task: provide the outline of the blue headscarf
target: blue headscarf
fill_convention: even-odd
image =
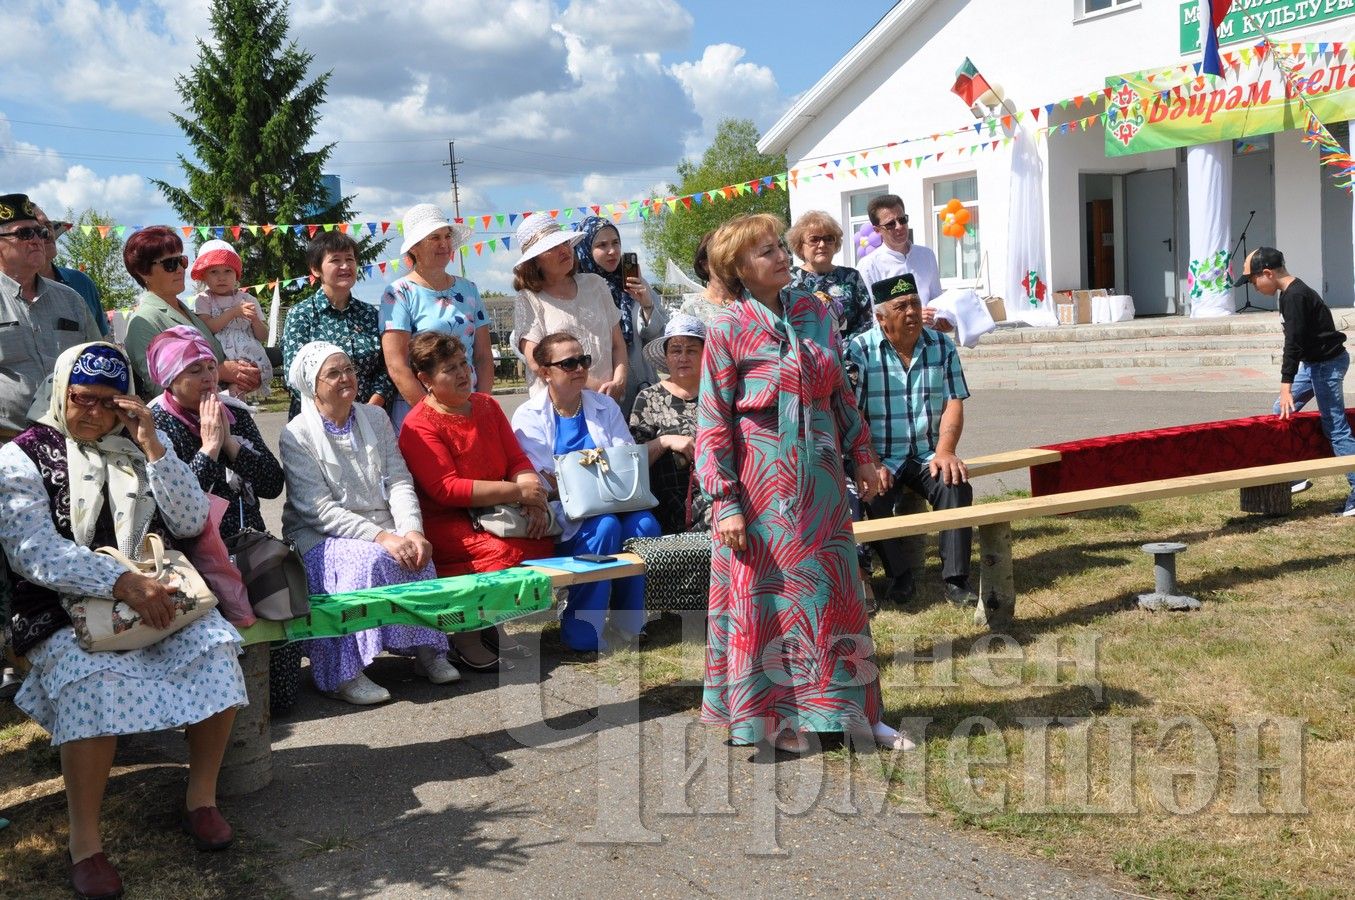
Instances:
[[[130,393],[130,371],[125,356],[114,347],[103,343],[90,343],[75,360],[70,371],[68,383],[72,385],[93,385],[110,387],[123,394]]]
[[[620,265],[611,273],[603,271],[596,263],[592,254],[593,244],[598,233],[604,228],[617,229],[611,221],[598,216],[590,216],[574,227],[584,234],[584,239],[574,246],[574,252],[579,264],[578,269],[582,272],[600,275],[608,284],[614,303],[621,312],[621,326],[627,347],[631,346],[633,335],[633,317],[632,312],[635,301],[625,290],[623,269]]]

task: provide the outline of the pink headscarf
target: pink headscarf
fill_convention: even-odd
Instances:
[[[167,412],[184,423],[194,435],[200,435],[200,424],[197,411],[184,409],[175,399],[169,389],[170,384],[191,365],[201,360],[210,359],[215,361],[216,357],[212,347],[195,327],[184,325],[176,325],[154,337],[147,348],[147,369],[152,380],[165,389],[160,398],[160,403]],[[234,424],[234,418],[228,406],[224,411],[228,425]]]

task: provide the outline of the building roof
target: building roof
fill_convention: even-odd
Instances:
[[[791,107],[760,139],[757,146],[760,153],[771,155],[785,152],[791,141],[805,125],[817,117],[840,90],[861,74],[891,43],[904,33],[932,4],[934,0],[901,0],[812,87],[802,95]]]

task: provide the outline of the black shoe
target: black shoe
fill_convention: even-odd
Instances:
[[[611,650],[619,650],[623,649],[638,650],[646,646],[649,641],[649,637],[643,629],[637,634],[631,635],[609,625],[604,629],[604,639]]]
[[[897,606],[903,606],[909,604],[915,599],[916,591],[913,573],[910,569],[902,575],[893,578],[885,596],[885,602],[890,605]]]
[[[947,602],[958,607],[976,606],[979,599],[977,594],[965,584],[957,584],[950,582],[944,582],[944,591]]]
[[[0,701],[12,700],[17,694],[23,683],[23,679],[13,668],[4,668],[2,674],[0,674]]]

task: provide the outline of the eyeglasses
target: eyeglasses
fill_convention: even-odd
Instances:
[[[575,356],[556,361],[547,363],[546,367],[556,367],[566,372],[572,372],[579,368],[587,369],[590,368],[593,362],[593,358],[589,353]]]
[[[52,236],[51,230],[46,227],[38,226],[25,226],[0,235],[0,237],[11,238],[21,241],[27,241],[38,239],[46,241]]]
[[[118,407],[115,396],[104,397],[90,394],[68,392],[67,397],[68,402],[79,408],[87,411],[99,408],[110,411],[116,411]]]
[[[876,227],[881,230],[891,231],[897,228],[905,227],[909,223],[909,218],[906,214],[892,220],[879,222]]]
[[[181,268],[187,268],[189,263],[188,259],[186,255],[179,255],[158,260],[151,264],[152,269],[156,265],[160,266],[165,273],[175,273]]]
[[[811,245],[825,244],[828,245],[835,244],[837,239],[833,236],[829,235],[811,235],[804,238],[805,243]]]
[[[345,367],[328,371],[320,374],[320,378],[328,383],[336,383],[349,378],[355,378],[357,374],[356,366],[350,365]]]

